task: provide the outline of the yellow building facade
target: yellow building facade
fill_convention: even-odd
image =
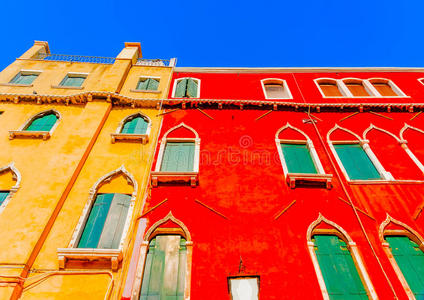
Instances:
[[[0,246],[8,251],[0,251],[0,299],[119,299],[122,294],[134,241],[133,234],[148,191],[147,184],[161,122],[161,111],[157,99],[163,99],[167,97],[175,59],[166,64],[159,60],[142,60],[140,44],[128,42],[116,58],[77,57],[51,54],[47,43],[36,41],[30,49],[0,73],[0,144],[3,151],[0,160],[0,190],[6,195],[0,207],[0,226],[3,230]],[[78,248],[78,242],[85,233],[85,226],[90,220],[91,209],[100,195],[117,195],[127,195],[126,214],[121,215],[114,249]],[[145,132],[138,134],[124,132],[126,125],[135,120],[142,120]],[[35,123],[40,123],[46,115],[56,120],[49,130],[30,130]],[[144,88],[152,83],[153,88]]]

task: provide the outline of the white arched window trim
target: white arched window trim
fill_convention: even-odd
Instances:
[[[357,183],[365,182],[369,183],[374,182],[381,182],[381,180],[385,180],[390,181],[394,180],[393,176],[388,172],[384,168],[375,155],[371,149],[369,145],[369,140],[363,139],[358,135],[352,131],[348,129],[342,127],[336,124],[327,134],[327,142],[333,155],[346,179],[351,182],[359,182]],[[334,144],[360,144],[363,149],[383,179],[380,180],[351,180],[346,170],[335,149]],[[341,130],[346,132],[354,136],[357,140],[340,140],[334,141],[330,138],[332,133],[337,130]],[[372,124],[369,126],[373,126]]]
[[[185,279],[184,300],[189,300],[190,298],[191,275],[192,263],[192,258],[193,242],[191,238],[191,235],[184,223],[174,217],[171,210],[166,217],[158,221],[152,225],[146,233],[139,252],[139,259],[137,267],[136,276],[132,289],[131,300],[138,300],[141,288],[145,263],[147,255],[150,240],[158,234],[179,234],[183,236],[186,240],[187,255],[186,274]],[[170,221],[178,225],[181,228],[173,228],[169,229],[163,228],[158,228],[163,224]]]
[[[174,81],[172,93],[172,98],[175,98],[176,87],[177,87],[178,82],[184,79],[191,79],[197,82],[198,86],[197,87],[197,93],[196,97],[192,97],[195,98],[200,98],[200,92],[201,84],[201,80],[197,78],[191,77],[184,77],[176,79]]]
[[[380,224],[379,231],[379,237],[382,244],[383,249],[387,256],[407,295],[409,299],[414,300],[416,299],[405,278],[391,251],[389,243],[385,240],[385,236],[394,235],[406,236],[418,244],[421,251],[424,251],[424,240],[420,234],[409,226],[404,223],[392,218],[388,213],[385,220]],[[403,230],[388,230],[385,228],[391,223],[397,225],[404,228]]]
[[[282,166],[284,174],[288,183],[291,188],[295,188],[297,181],[307,181],[324,182],[327,188],[331,188],[331,183],[332,175],[328,174],[325,174],[325,170],[324,170],[314,146],[312,140],[301,130],[291,125],[287,121],[287,124],[279,129],[276,133],[275,138],[275,142]],[[311,155],[312,159],[317,171],[317,174],[299,174],[289,173],[286,161],[283,152],[281,148],[281,143],[298,144],[302,144],[306,145]],[[291,129],[303,135],[305,139],[303,140],[280,139],[279,137],[282,132],[287,129]]]
[[[114,143],[117,141],[121,140],[125,140],[140,141],[144,144],[145,144],[149,141],[149,137],[152,125],[151,119],[146,115],[140,112],[137,112],[126,117],[119,123],[115,133],[111,133],[111,142]],[[123,133],[121,132],[126,122],[131,120],[134,118],[138,117],[138,116],[144,119],[144,120],[148,122],[148,125],[145,134],[133,134]]]
[[[66,261],[70,259],[86,259],[91,260],[106,259],[111,261],[111,270],[117,270],[119,266],[119,262],[122,260],[124,244],[130,225],[138,189],[138,185],[133,175],[126,170],[124,166],[121,167],[101,177],[93,186],[90,190],[88,199],[74,231],[70,242],[67,248],[58,248],[57,250],[59,266],[62,269],[66,267]],[[110,182],[114,178],[123,175],[129,184],[133,186],[133,192],[131,195],[130,204],[121,239],[118,249],[79,248],[77,248],[77,243],[82,235],[83,229],[89,216],[92,206],[97,196],[97,192],[102,185]]]
[[[21,184],[21,175],[18,169],[15,167],[14,162],[11,162],[11,163],[5,166],[0,168],[0,174],[3,174],[11,171],[13,180],[15,180],[15,185],[9,189],[9,194],[3,202],[1,206],[0,207],[0,213],[4,210],[13,196],[18,190]]]
[[[368,274],[356,244],[342,227],[327,219],[320,213],[319,214],[318,218],[309,225],[307,232],[307,245],[317,277],[324,300],[328,300],[330,299],[325,283],[314,248],[315,244],[312,240],[313,234],[321,234],[336,235],[340,238],[345,241],[349,248],[351,254],[368,295],[372,299],[378,299],[378,297]],[[320,229],[319,231],[315,228],[323,222],[335,229]]]
[[[404,138],[404,134],[406,130],[411,129],[409,130],[414,130],[423,134],[424,134],[424,130],[417,128],[405,123],[401,130],[400,131],[400,139],[399,143],[400,143],[402,147],[417,166],[424,174],[424,166],[423,164],[408,147],[408,141]]]
[[[159,152],[154,172],[151,172],[151,181],[153,186],[157,186],[159,182],[165,182],[180,181],[189,182],[192,187],[195,187],[198,181],[199,166],[200,156],[200,139],[198,134],[193,128],[189,126],[184,123],[180,123],[180,124],[169,129],[163,136],[160,142]],[[168,142],[194,142],[195,146],[194,153],[193,172],[167,172],[161,171],[161,167],[167,141]],[[168,134],[179,128],[185,128],[192,132],[196,136],[193,138],[168,138]]]
[[[287,83],[286,80],[281,79],[277,78],[267,78],[261,80],[261,84],[265,99],[293,99],[293,98]],[[283,88],[287,95],[286,97],[276,97],[278,98],[272,97],[268,97],[265,87],[266,84],[278,84],[283,86]]]
[[[10,131],[9,132],[9,139],[13,139],[16,137],[26,137],[43,138],[43,140],[45,140],[49,139],[54,131],[57,127],[59,123],[62,118],[61,114],[55,109],[50,109],[40,112],[39,112],[28,119],[18,130]],[[57,116],[57,120],[56,122],[49,131],[26,131],[25,129],[36,119],[45,115],[49,114],[52,113],[56,115]]]
[[[379,78],[375,77],[377,78],[370,78],[366,80],[372,86],[373,81],[382,82],[387,83],[397,95],[398,96],[383,96],[376,90],[377,95],[379,95],[379,97],[389,98],[404,97],[409,97],[391,80],[384,78]]]

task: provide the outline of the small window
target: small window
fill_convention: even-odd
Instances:
[[[121,239],[130,204],[131,197],[130,195],[115,193],[106,193],[104,194],[98,194],[86,222],[79,241],[77,248],[89,248],[112,249],[118,249]]]
[[[39,73],[35,73],[20,71],[9,83],[15,84],[30,85],[32,84],[34,80],[38,77]]]
[[[148,121],[145,120],[145,119],[138,115],[130,120],[127,120],[122,128],[121,133],[128,134],[145,134],[147,130],[148,126]]]
[[[199,96],[199,80],[191,78],[186,78],[182,79],[178,79],[176,82],[176,85],[174,89],[174,96],[172,97],[181,98],[198,98]]]
[[[286,83],[286,81],[279,79],[263,79],[265,80],[261,80],[262,85],[266,99],[285,99],[292,98],[291,94]]]
[[[306,144],[299,144],[281,143],[281,146],[287,167],[289,173],[313,174],[317,174],[317,170],[314,163],[309,150]]]
[[[342,97],[344,96],[341,92],[338,87],[337,82],[328,80],[329,81],[325,80],[323,81],[319,81],[319,86],[322,92],[325,96],[326,97]]]
[[[164,152],[161,166],[160,171],[165,172],[193,172],[194,161],[195,147],[195,142],[166,142],[166,144]]]
[[[365,97],[370,96],[370,95],[361,81],[348,81],[344,83],[354,97]]]
[[[368,180],[383,179],[372,162],[360,144],[356,143],[354,144],[335,144],[334,147],[339,158],[350,179],[353,180]]]
[[[315,247],[315,251],[321,272],[324,279],[325,285],[330,298],[341,299],[369,299],[356,267],[346,243],[337,236],[333,235],[314,235],[313,240]]]
[[[11,193],[9,192],[11,191],[0,191],[0,207],[9,195]]]
[[[23,130],[28,131],[46,131],[46,132],[50,131],[57,121],[58,117],[53,113],[49,113],[36,118]]]
[[[76,74],[67,74],[60,84],[59,85],[59,86],[72,87],[81,87],[87,76],[86,75]]]
[[[136,88],[138,90],[150,90],[154,91],[158,90],[159,83],[159,79],[151,78],[140,78]]]
[[[178,235],[158,235],[150,241],[144,268],[142,284],[139,299],[183,299],[184,297],[187,262],[187,255],[186,240],[182,237]]]
[[[259,277],[233,277],[228,279],[229,283],[229,290],[231,294],[231,300],[259,300]]]
[[[380,95],[384,97],[399,96],[392,88],[389,83],[390,82],[379,80],[370,80],[371,83],[374,88],[378,91]]]

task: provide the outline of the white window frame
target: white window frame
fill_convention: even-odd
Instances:
[[[323,98],[335,98],[354,97],[344,84],[342,80],[333,78],[329,78],[325,77],[326,78],[320,78],[314,79],[314,81],[320,93]],[[343,96],[326,96],[322,90],[320,86],[320,82],[322,81],[330,81],[336,83],[337,87],[342,95]]]
[[[231,276],[227,277],[228,290],[230,294],[231,299],[233,299],[232,288],[232,280],[254,279],[256,280],[257,288],[257,295],[256,299],[260,299],[259,294],[260,296],[260,276],[258,275],[234,275],[236,276]]]
[[[130,89],[130,92],[147,93],[161,93],[161,90],[159,89],[160,85],[161,77],[159,76],[139,76],[137,81],[136,86],[134,89]],[[137,89],[138,83],[143,79],[149,79],[149,78],[158,80],[158,89],[156,90],[141,90]]]
[[[117,128],[115,132],[111,134],[111,142],[114,143],[119,140],[138,140],[145,144],[149,141],[149,136],[151,131],[152,123],[151,119],[146,115],[141,112],[137,112],[126,117],[119,123]],[[124,126],[129,120],[130,119],[137,118],[135,117],[139,116],[148,122],[146,133],[142,134],[127,133],[123,133],[121,132]]]
[[[50,87],[54,88],[71,89],[84,89],[86,81],[89,75],[89,73],[73,72],[68,72],[60,81],[57,85],[53,85]],[[66,86],[62,85],[63,81],[67,78],[71,78],[69,77],[83,77],[85,78],[81,86]]]
[[[370,84],[373,88],[375,91],[377,95],[377,97],[388,98],[394,98],[398,97],[403,98],[408,97],[393,81],[385,78],[375,77],[374,78],[370,78],[365,81]],[[383,82],[388,84],[391,88],[397,95],[398,96],[382,96],[373,86],[373,81],[378,81]]]
[[[11,162],[11,163],[5,166],[0,168],[0,175],[9,172],[11,172],[12,176],[12,179],[15,180],[15,185],[11,187],[8,191],[10,192],[3,202],[0,207],[0,214],[4,210],[12,198],[15,193],[17,192],[20,187],[22,177],[18,169],[15,167],[14,162]]]
[[[69,259],[89,259],[93,260],[100,259],[107,259],[111,261],[111,269],[115,271],[119,268],[119,263],[123,258],[123,253],[124,243],[127,237],[131,222],[138,189],[138,185],[133,175],[127,171],[124,165],[100,178],[93,186],[90,190],[88,200],[85,205],[76,227],[73,232],[71,240],[67,247],[68,248],[58,248],[57,251],[60,269],[64,269],[66,266],[66,261]],[[118,249],[81,248],[76,248],[82,234],[98,192],[101,186],[108,183],[112,179],[122,175],[126,178],[127,182],[133,186],[133,192],[131,195],[130,203],[120,243]]]
[[[291,92],[286,81],[286,80],[281,79],[277,78],[267,78],[261,80],[261,84],[265,99],[293,99]],[[267,85],[268,84],[274,84],[281,85],[287,95],[287,97],[269,97],[267,94],[265,85]]]
[[[178,82],[184,79],[191,79],[197,81],[198,84],[197,95],[196,97],[191,97],[187,99],[194,98],[200,98],[200,92],[201,84],[201,80],[197,78],[191,77],[181,77],[183,78],[178,78],[174,80],[173,88],[172,93],[172,98],[176,98],[180,99],[180,98],[175,96],[176,89]],[[181,98],[181,99],[185,99],[186,98]]]
[[[343,228],[337,224],[327,219],[320,213],[319,214],[318,218],[309,225],[307,232],[307,246],[315,271],[322,294],[324,300],[330,300],[330,299],[316,254],[315,249],[315,245],[312,240],[313,234],[323,234],[336,235],[345,241],[349,248],[353,260],[359,275],[369,298],[375,300],[379,299],[364,264],[357,245]],[[337,233],[331,232],[331,229],[327,229],[316,233],[316,229],[322,222],[334,228]],[[324,232],[328,230],[328,233]]]
[[[48,109],[33,115],[17,130],[13,130],[9,131],[9,139],[13,139],[16,137],[26,137],[43,138],[43,140],[46,140],[50,138],[55,130],[59,124],[59,123],[62,118],[61,114],[55,109]],[[56,115],[57,119],[55,123],[50,130],[51,131],[26,131],[25,129],[36,119],[45,115],[49,114],[52,113]]]
[[[36,77],[33,82],[38,79],[39,75],[43,72],[40,70],[36,70],[22,69],[10,79],[9,82],[4,85],[22,86],[29,87],[33,86],[33,83],[29,84],[14,83],[11,81],[19,75],[37,75],[37,79]]]
[[[363,139],[352,131],[348,129],[342,127],[337,124],[327,133],[327,142],[333,155],[337,162],[339,166],[347,181],[352,182],[356,182],[360,183],[362,182],[369,183],[374,182],[389,181],[393,181],[394,179],[390,172],[387,172],[377,158],[371,149],[369,145],[369,140]],[[335,149],[334,144],[359,144],[363,149],[373,164],[377,171],[380,175],[382,179],[360,180],[354,180],[350,178],[344,166]],[[356,138],[356,140],[340,140],[334,141],[330,139],[331,134],[337,130],[341,130],[346,132],[350,134]]]
[[[406,130],[411,129],[409,130],[414,130],[423,134],[424,134],[424,130],[414,127],[406,123],[405,123],[401,130],[399,134],[400,138],[399,142],[401,146],[406,152],[409,156],[414,162],[420,170],[424,173],[424,166],[423,164],[408,147],[408,141],[404,138],[404,134]]]

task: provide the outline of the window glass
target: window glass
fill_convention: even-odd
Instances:
[[[181,98],[185,97],[192,98],[196,98],[198,93],[198,84],[197,80],[194,80],[190,78],[188,78],[177,81],[176,91],[175,92],[174,97]]]
[[[50,131],[56,122],[57,120],[57,116],[53,113],[51,113],[46,115],[39,117],[32,121],[30,125],[24,130],[29,131]]]
[[[321,82],[323,83],[319,83],[319,85],[324,95],[328,97],[343,97],[343,95],[338,88],[337,84],[334,82]]]
[[[282,98],[287,98],[288,96],[282,84],[273,84],[269,83],[271,84],[265,84],[265,90],[267,99],[268,98],[273,98],[277,99]]]
[[[232,300],[258,300],[259,298],[258,278],[231,278],[230,280],[231,290],[231,294]]]
[[[161,167],[161,171],[178,172],[193,172],[195,143],[193,142],[167,142],[165,148],[162,160]]]
[[[327,291],[331,299],[369,299],[346,243],[334,235],[315,235],[313,240],[315,245],[315,252],[317,257],[321,272],[323,276]]]
[[[159,85],[159,81],[158,79],[150,78],[143,78],[141,79],[140,79],[137,85],[137,90],[157,90]]]
[[[130,203],[131,195],[112,193],[106,193],[104,194],[98,194],[95,199],[78,244],[78,248],[90,248],[113,249],[119,248],[119,246],[123,231]]]
[[[380,82],[373,82],[372,84],[377,90],[380,94],[382,96],[398,96],[398,95],[392,88],[388,83]]]
[[[11,192],[7,191],[0,191],[0,204],[1,206],[9,194]]]
[[[121,133],[130,134],[145,134],[147,130],[148,124],[148,123],[145,119],[140,116],[138,116],[126,122],[125,123],[121,131]]]
[[[313,161],[309,150],[306,144],[297,144],[281,143],[281,147],[283,152],[284,159],[286,163],[289,173],[297,173],[316,174],[317,172],[316,168]]]
[[[33,83],[33,82],[38,76],[38,74],[34,74],[26,73],[19,72],[10,82],[10,83],[19,84],[25,84],[29,85]]]
[[[424,254],[417,244],[405,236],[388,236],[384,239],[389,243],[393,256],[408,284],[408,285],[414,294],[417,299],[424,299]]]
[[[346,86],[350,91],[354,97],[359,97],[370,96],[370,95],[366,90],[362,83],[358,82],[348,82],[344,84],[346,85]]]
[[[187,259],[186,239],[178,235],[159,235],[150,241],[144,268],[142,285],[139,300],[162,299],[184,300],[185,278]]]
[[[71,75],[67,75],[62,81],[60,84],[60,86],[79,87],[81,87],[86,77],[85,76]]]
[[[381,179],[381,176],[374,165],[365,152],[360,144],[335,144],[334,147],[348,175],[351,180],[364,180]]]

